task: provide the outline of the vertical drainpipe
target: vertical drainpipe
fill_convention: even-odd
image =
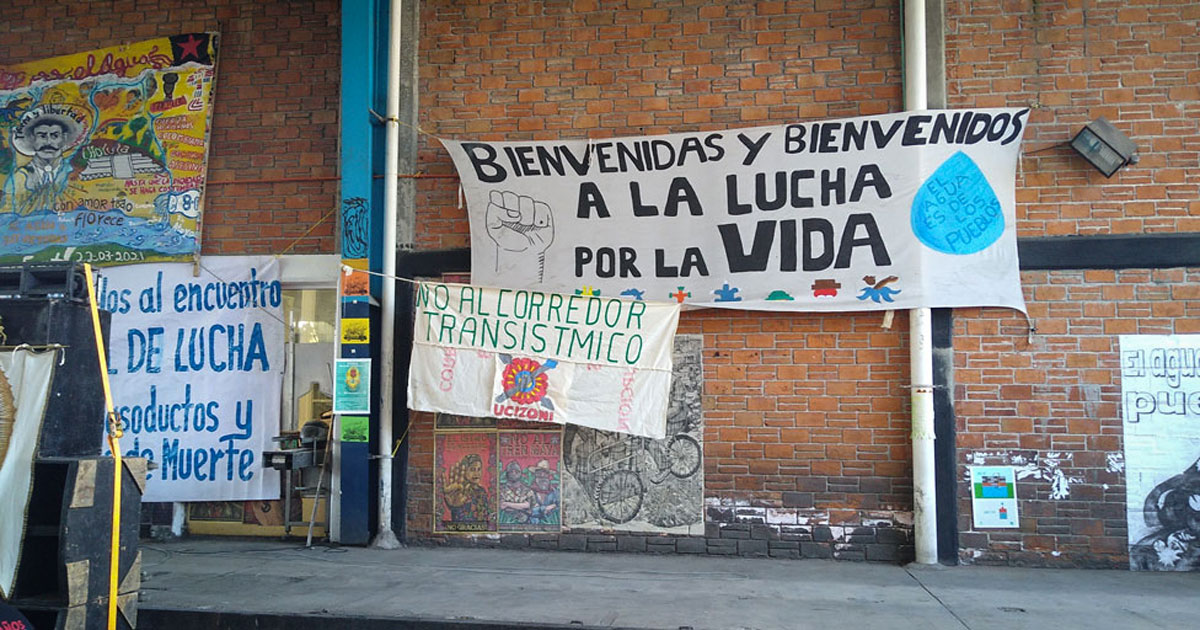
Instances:
[[[956,429],[955,411],[953,404],[953,308],[939,308],[932,311],[932,336],[933,344],[935,455],[937,510],[937,544],[939,561],[943,564],[958,565],[958,531]],[[947,109],[945,45],[945,0],[926,0],[926,31],[927,105],[933,109]]]
[[[913,469],[915,560],[918,564],[936,564],[938,560],[937,541],[937,513],[934,442],[932,316],[929,307],[910,310],[910,351]],[[907,111],[927,110],[925,0],[905,0],[903,26],[904,80],[904,106]]]
[[[400,120],[397,163],[400,175],[397,185],[397,244],[401,254],[413,250],[415,246],[417,195],[417,180],[403,175],[419,172],[418,159],[419,140],[418,93],[418,38],[420,30],[420,5],[416,0],[405,0],[401,3],[403,13],[399,73],[398,77],[400,94],[399,114]],[[407,405],[407,360],[411,346],[411,330],[402,330],[393,339],[393,345],[386,350],[386,355],[393,364],[398,360],[400,366],[393,371],[394,383],[393,407],[396,411],[396,429],[407,435],[410,420]],[[405,541],[407,520],[406,506],[408,493],[404,477],[407,473],[408,449],[402,436],[393,469],[403,476],[394,487],[393,495],[396,506],[395,517],[398,523],[397,534],[401,541]],[[396,285],[405,292],[395,302],[395,311],[403,309],[412,295],[408,285]],[[398,275],[410,277],[411,273],[397,260]],[[403,317],[398,317],[399,321],[412,322]]]
[[[396,285],[397,221],[397,199],[399,144],[401,29],[402,23],[402,0],[391,0],[388,36],[388,72],[385,126],[384,214],[383,223],[383,279],[381,309],[380,369],[379,498],[378,532],[371,546],[386,549],[399,548],[399,542],[392,529],[393,442],[394,360]]]

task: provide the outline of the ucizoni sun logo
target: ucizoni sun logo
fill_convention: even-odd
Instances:
[[[546,372],[557,366],[557,361],[550,359],[542,363],[534,359],[526,358],[515,358],[501,353],[500,358],[505,364],[501,377],[503,391],[496,399],[497,404],[508,400],[521,405],[539,404],[547,409],[554,410],[554,404],[547,397],[549,382]]]

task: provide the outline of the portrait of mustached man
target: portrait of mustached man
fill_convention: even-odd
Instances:
[[[49,111],[41,111],[26,117],[15,131],[12,140],[13,147],[21,154],[30,156],[30,160],[13,172],[7,192],[12,196],[11,206],[2,209],[25,215],[41,210],[53,210],[57,199],[66,189],[69,175],[72,169],[65,155],[68,149],[78,144],[85,130],[79,122],[69,116]]]

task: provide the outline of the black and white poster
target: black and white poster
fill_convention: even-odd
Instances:
[[[564,528],[569,529],[594,529],[703,535],[703,417],[701,399],[703,382],[702,361],[703,336],[699,335],[677,335],[674,343],[673,376],[668,405],[666,438],[653,439],[571,425],[565,426],[563,436],[563,477]]]
[[[1122,404],[1126,468],[1127,516],[1130,563],[1133,570],[1182,571],[1200,570],[1200,335],[1124,335],[1120,337]]]

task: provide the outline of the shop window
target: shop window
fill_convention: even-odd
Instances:
[[[337,303],[337,294],[335,289],[284,290],[283,315],[290,332],[286,347],[287,357],[283,386],[281,429],[285,431],[297,431],[308,421],[318,419],[323,412],[331,410]]]

